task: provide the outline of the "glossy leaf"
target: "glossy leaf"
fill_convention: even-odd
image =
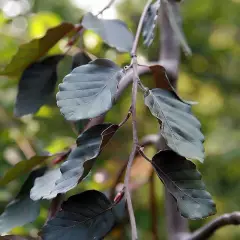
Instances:
[[[68,75],[64,78],[63,82],[59,86],[59,91],[57,95],[57,103],[59,107],[61,112],[67,120],[71,121],[75,121],[85,119],[93,118],[98,116],[108,111],[112,106],[114,102],[114,98],[117,90],[117,86],[119,81],[123,75],[122,69],[120,68],[114,63],[109,60],[105,59],[98,59],[93,61],[86,65],[81,66],[76,68]]]
[[[30,222],[32,222],[36,219],[39,214],[40,208],[40,203],[36,201],[31,200],[29,196],[30,191],[33,185],[35,179],[43,174],[45,170],[45,168],[41,168],[41,169],[36,170],[31,173],[23,185],[20,191],[14,200],[8,204],[4,211],[0,217],[0,233],[5,233],[9,231],[13,228],[17,226],[22,226]]]
[[[203,148],[204,137],[200,130],[201,124],[197,119],[192,113],[191,109],[191,105],[185,102],[181,101],[177,95],[173,91],[169,91],[162,89],[154,89],[148,91],[145,95],[145,103],[149,108],[152,114],[156,117],[161,121],[161,133],[169,147],[180,155],[189,159],[194,159],[198,160],[202,162],[204,161],[204,146]]]
[[[0,75],[6,75],[12,77],[20,76],[25,69],[30,65],[35,62],[41,57],[45,55],[57,42],[67,34],[71,32],[74,28],[74,24],[64,22],[59,25],[48,30],[44,36],[42,38],[38,39],[34,39],[28,43],[24,44],[20,46],[18,51],[9,64],[1,71],[0,70]]]
[[[50,199],[56,197],[56,195],[60,193],[64,193],[72,189],[82,180],[87,176],[91,169],[94,163],[96,158],[100,153],[103,148],[114,134],[117,130],[119,126],[111,124],[99,124],[101,125],[96,125],[89,129],[84,132],[78,137],[77,142],[78,147],[73,150],[68,157],[66,162],[63,163],[60,168],[62,175],[59,180],[56,181],[56,185],[49,196],[44,197]]]
[[[58,179],[62,176],[60,169],[61,168],[58,168],[47,171],[43,176],[36,178],[34,185],[30,192],[30,198],[35,201],[37,200],[44,199],[48,199],[49,196],[51,192],[55,187],[55,184]]]
[[[99,35],[108,45],[115,48],[120,52],[130,52],[133,44],[134,38],[132,34],[128,29],[127,25],[123,22],[119,20],[111,20],[99,19],[96,15],[95,17],[92,13],[88,13],[83,17],[82,24],[85,28],[93,31]]]
[[[216,213],[216,208],[215,204],[212,199],[210,194],[205,190],[205,185],[201,179],[202,177],[200,173],[196,168],[195,164],[174,152],[170,150],[161,151],[154,156],[152,160],[153,166],[159,177],[163,182],[168,191],[173,195],[177,202],[178,208],[180,212],[183,217],[195,220],[207,217]]]
[[[2,187],[4,186],[13,180],[25,174],[27,174],[34,168],[39,165],[43,163],[48,159],[52,157],[50,156],[35,156],[31,158],[32,159],[22,161],[18,163],[7,171],[4,176],[0,179],[0,187]]]
[[[145,16],[143,24],[143,30],[142,32],[144,40],[144,44],[148,47],[150,46],[154,38],[155,32],[156,23],[158,18],[158,14],[161,2],[161,0],[157,0],[156,2],[150,5]]]
[[[51,220],[43,227],[42,236],[43,240],[64,240],[68,239],[75,240],[83,239],[84,240],[103,239],[114,226],[117,221],[114,210],[114,207],[110,201],[103,193],[93,190],[89,190],[77,195],[70,197],[67,201],[62,204],[62,210],[57,213],[56,217]]]
[[[53,94],[57,80],[57,75],[56,70],[58,62],[63,58],[63,55],[57,55],[48,57],[41,61],[32,64],[24,71],[19,83],[17,96],[16,103],[14,111],[16,116],[19,117],[29,114],[32,114],[38,111],[40,107],[46,103]]]

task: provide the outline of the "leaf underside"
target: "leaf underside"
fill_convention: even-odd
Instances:
[[[59,91],[57,95],[57,104],[59,107],[61,112],[67,120],[74,121],[92,118],[99,116],[104,113],[108,111],[112,106],[114,102],[114,97],[117,91],[117,86],[119,81],[123,75],[122,70],[116,64],[109,60],[105,59],[98,59],[93,61],[86,65],[83,65],[74,69],[71,73],[64,78],[63,82],[59,86]]]
[[[143,25],[143,29],[142,34],[144,39],[144,43],[148,48],[152,43],[154,38],[155,32],[156,22],[158,18],[158,13],[161,2],[162,1],[158,0],[156,2],[150,5],[147,11],[147,13],[144,19]]]
[[[49,29],[43,37],[39,39],[34,39],[28,43],[24,44],[20,46],[18,51],[12,59],[10,63],[1,71],[0,70],[0,75],[6,75],[12,77],[16,77],[20,76],[25,69],[31,64],[35,62],[41,57],[45,55],[57,42],[67,34],[71,32],[74,28],[74,25],[70,23],[64,22],[59,25],[55,27]]]
[[[145,96],[145,103],[149,108],[152,114],[161,121],[161,133],[169,147],[180,155],[186,158],[190,159],[194,159],[198,160],[202,162],[204,161],[204,146],[203,148],[204,137],[200,130],[201,126],[200,122],[197,119],[192,113],[191,109],[191,105],[185,102],[181,101],[175,92],[162,89],[153,89],[149,90]]]
[[[49,199],[56,197],[55,196],[60,193],[64,193],[76,187],[78,183],[86,177],[92,168],[96,158],[100,153],[103,147],[107,144],[110,139],[118,129],[118,125],[108,124],[99,124],[101,125],[96,125],[89,129],[84,132],[78,137],[77,142],[78,147],[73,150],[68,157],[66,162],[63,163],[60,168],[62,174],[56,182],[54,187],[49,195],[43,197]]]
[[[93,31],[99,35],[103,40],[105,42],[110,46],[115,48],[120,52],[130,52],[133,44],[134,38],[132,34],[128,29],[125,23],[119,20],[110,20],[100,19],[92,14],[93,13],[88,13],[83,17],[82,24],[85,28]]]
[[[56,55],[54,56],[46,57],[44,60],[34,63],[27,68],[23,73],[18,86],[18,92],[14,112],[17,117],[20,117],[28,114],[32,114],[38,111],[40,107],[46,103],[50,98],[53,94],[56,85],[57,79],[57,73],[56,71],[58,62],[65,56],[61,55]]]
[[[173,195],[177,202],[178,209],[183,217],[195,220],[200,219],[207,217],[216,213],[216,208],[215,204],[212,199],[210,194],[205,189],[205,185],[201,179],[202,177],[200,173],[196,168],[195,164],[174,152],[170,150],[161,151],[154,156],[152,160],[153,166],[159,177],[163,182],[168,191]]]
[[[8,204],[4,211],[0,217],[0,233],[5,233],[9,231],[13,228],[17,226],[22,226],[30,222],[32,222],[36,219],[39,214],[40,208],[40,202],[31,200],[29,196],[30,191],[34,183],[35,179],[43,174],[45,170],[45,168],[40,168],[42,169],[35,170],[31,173],[23,185],[20,191],[14,200]]]
[[[42,234],[43,240],[67,240],[65,239],[77,240],[81,239],[86,240],[94,240],[92,239],[100,240],[112,229],[116,222],[116,218],[114,214],[114,209],[112,209],[112,204],[108,198],[102,193],[94,190],[90,190],[80,194],[70,197],[67,201],[62,204],[62,210],[57,213],[56,217],[51,220],[43,227]]]

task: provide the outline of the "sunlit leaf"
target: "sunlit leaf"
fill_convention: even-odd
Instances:
[[[30,65],[35,62],[41,57],[45,55],[57,42],[67,34],[71,32],[74,28],[74,24],[64,22],[59,25],[55,27],[50,29],[46,32],[45,36],[39,39],[34,39],[28,43],[24,44],[20,46],[18,51],[9,64],[1,71],[0,70],[0,75],[6,75],[12,77],[20,76],[25,69]]]
[[[210,194],[205,190],[205,186],[201,178],[202,178],[200,172],[196,168],[195,164],[174,152],[170,150],[161,151],[154,156],[152,160],[152,164],[158,175],[165,185],[167,189],[173,196],[177,200],[178,209],[183,217],[196,220],[207,217],[216,213],[216,208],[215,204],[212,199]]]
[[[94,163],[96,158],[100,153],[103,148],[114,134],[117,130],[119,126],[111,124],[99,124],[101,125],[96,125],[89,129],[84,132],[78,137],[77,142],[78,147],[73,150],[68,157],[66,162],[63,163],[60,168],[62,175],[59,180],[56,181],[56,185],[48,196],[45,197],[49,199],[53,198],[60,193],[64,193],[72,189],[82,180],[87,176],[91,169]]]
[[[111,20],[99,19],[96,15],[95,17],[92,13],[88,13],[83,17],[82,24],[85,28],[93,31],[99,35],[107,44],[121,52],[130,52],[132,47],[134,38],[133,37],[132,33],[128,30],[128,28],[125,23],[119,20]]]
[[[22,161],[18,163],[7,171],[1,179],[0,177],[0,187],[2,187],[4,186],[13,180],[25,174],[27,174],[35,167],[41,164],[42,164],[52,156],[33,156],[31,159]]]
[[[31,173],[23,185],[20,191],[14,200],[8,204],[4,211],[0,217],[0,233],[5,233],[9,231],[13,228],[17,226],[22,226],[30,222],[32,222],[36,219],[39,214],[40,208],[40,202],[31,200],[29,195],[35,179],[43,174],[45,170],[45,168],[41,168],[41,169],[36,170]]]
[[[118,220],[115,214],[114,210],[114,206],[111,202],[103,193],[93,190],[89,190],[77,195],[71,197],[61,205],[61,211],[57,213],[56,217],[51,220],[43,227],[42,234],[43,240],[68,240],[66,239],[77,240],[82,239],[84,240],[103,239],[111,230],[114,226]]]
[[[181,101],[177,95],[173,91],[169,91],[162,89],[152,89],[147,92],[145,96],[145,103],[149,108],[152,114],[161,121],[161,133],[169,147],[180,155],[189,159],[195,159],[204,162],[204,149],[203,145],[204,137],[200,130],[201,124],[197,119],[192,113],[191,109],[191,105],[185,102]]]
[[[57,95],[57,103],[59,107],[61,112],[67,120],[71,121],[75,121],[85,119],[93,118],[98,116],[108,111],[112,106],[114,102],[115,94],[117,90],[117,86],[119,81],[123,75],[122,69],[120,68],[114,63],[109,60],[105,59],[98,59],[93,61],[86,65],[83,65],[74,69],[71,73],[64,78],[63,82],[59,86],[59,91]]]
[[[156,2],[150,5],[145,16],[143,24],[143,30],[142,32],[144,40],[144,44],[149,47],[151,44],[154,38],[155,32],[156,23],[158,18],[158,13],[161,2],[161,0],[157,0]]]
[[[48,199],[52,190],[55,188],[55,184],[58,179],[62,176],[60,169],[61,168],[58,168],[47,171],[43,176],[36,178],[34,185],[30,192],[30,198],[35,201],[37,200],[44,199]]]
[[[44,60],[34,63],[31,65],[24,71],[19,83],[18,89],[18,93],[16,101],[15,109],[14,111],[16,116],[20,117],[28,114],[32,114],[38,111],[40,107],[46,103],[53,94],[57,80],[57,74],[56,69],[59,62],[63,57],[63,55],[57,55],[53,56],[47,57]]]

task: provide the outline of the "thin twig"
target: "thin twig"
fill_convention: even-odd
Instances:
[[[155,185],[155,181],[154,177],[155,175],[153,170],[150,177],[150,185],[149,200],[151,212],[151,216],[152,232],[152,238],[153,240],[157,240],[159,239],[158,232],[158,214],[157,216],[158,208],[156,198]]]
[[[114,181],[111,188],[110,193],[110,199],[113,199],[115,195],[115,192],[117,184],[120,182],[123,175],[126,169],[128,163],[128,159],[127,161],[125,161],[121,168],[120,168]],[[155,134],[149,134],[142,138],[139,145],[144,148],[152,145],[156,145],[158,141],[159,137],[159,135]],[[138,151],[135,156],[135,159],[139,153],[140,155],[139,151]]]
[[[133,139],[133,143],[132,152],[131,152],[127,166],[124,182],[126,199],[127,201],[128,210],[130,219],[132,234],[132,240],[137,240],[138,238],[137,232],[136,223],[134,212],[132,204],[130,191],[129,186],[129,184],[131,169],[137,150],[138,146],[137,125],[136,118],[136,109],[137,91],[139,79],[138,73],[137,58],[136,53],[141,32],[143,25],[144,19],[148,9],[152,1],[153,0],[149,0],[145,6],[139,22],[136,34],[131,53],[132,59],[131,66],[132,64],[133,70],[133,77],[132,98],[132,117]]]
[[[116,1],[114,0],[110,0],[108,4],[100,11],[98,12],[97,16],[100,15],[106,10],[111,7],[111,5]]]
[[[214,234],[215,232],[216,231],[222,227],[229,225],[240,225],[240,212],[238,211],[239,212],[235,212],[227,214],[222,215],[210,222],[206,224],[206,225],[192,233],[189,238],[186,239],[188,240],[204,240],[208,238]]]

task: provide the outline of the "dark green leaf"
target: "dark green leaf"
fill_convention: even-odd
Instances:
[[[4,236],[0,236],[0,240],[41,240],[39,239],[38,239],[30,237],[21,236],[13,235],[6,235]]]
[[[4,186],[13,180],[25,174],[27,174],[35,167],[43,163],[52,156],[35,156],[31,158],[32,159],[22,161],[18,163],[6,172],[4,176],[0,179],[0,187],[2,187]]]
[[[9,64],[1,71],[0,70],[0,75],[5,75],[13,77],[20,76],[25,69],[31,64],[35,62],[41,57],[45,55],[57,42],[67,34],[71,32],[74,28],[74,24],[64,22],[59,25],[48,30],[44,36],[42,38],[38,39],[34,39],[28,43],[24,44],[20,46],[18,51]]]
[[[156,2],[150,5],[145,16],[143,24],[143,30],[142,32],[144,40],[144,44],[148,47],[150,46],[154,38],[155,33],[154,31],[156,26],[156,22],[158,18],[158,13],[161,2],[162,1],[158,0]]]
[[[62,204],[62,210],[57,213],[56,217],[49,221],[43,228],[42,234],[43,240],[68,240],[66,239],[77,240],[81,239],[84,240],[99,240],[104,238],[104,236],[108,234],[114,226],[116,222],[116,218],[113,210],[113,206],[109,199],[102,193],[94,190],[89,190],[77,195],[70,197],[67,201]]]
[[[50,197],[51,191],[55,188],[55,184],[58,179],[62,176],[60,169],[61,168],[58,168],[47,171],[43,176],[36,178],[34,185],[34,186],[31,190],[30,194],[30,198],[35,201],[37,200],[44,199],[48,199],[49,195]]]
[[[85,28],[93,31],[103,38],[102,39],[107,43],[107,44],[121,52],[130,52],[133,44],[134,39],[132,34],[128,29],[128,28],[125,23],[119,20],[110,20],[100,19],[92,14],[93,13],[88,13],[83,17],[82,24]]]
[[[112,106],[114,102],[114,98],[117,91],[117,86],[119,81],[123,75],[122,69],[117,66],[117,65],[109,60],[105,59],[98,59],[93,61],[86,65],[81,66],[76,68],[68,75],[64,78],[63,82],[59,86],[59,91],[57,95],[57,103],[59,107],[61,112],[67,120],[71,121],[75,121],[85,119],[93,118],[98,116],[108,111]]]
[[[79,52],[77,53],[73,56],[72,66],[72,70],[77,67],[87,64],[91,61],[93,60],[84,52]]]
[[[111,124],[99,124],[101,125],[96,125],[82,133],[77,140],[78,147],[73,150],[68,157],[66,162],[63,163],[60,168],[62,175],[56,182],[55,186],[52,191],[49,195],[44,197],[50,199],[56,197],[56,195],[60,193],[64,193],[72,189],[82,180],[87,176],[91,169],[94,163],[96,158],[100,153],[103,148],[114,134],[117,130],[119,126]]]
[[[34,180],[38,177],[42,176],[45,170],[45,168],[41,168],[41,169],[36,170],[31,173],[23,185],[20,191],[14,200],[8,204],[4,211],[0,217],[0,233],[4,233],[9,231],[13,228],[17,226],[22,226],[26,224],[35,220],[39,214],[40,208],[40,204],[39,202],[35,202],[29,198],[30,191],[34,183]]]
[[[53,94],[57,80],[57,75],[56,70],[58,62],[63,58],[63,55],[57,55],[53,56],[47,57],[43,60],[35,63],[31,65],[24,71],[19,83],[18,89],[18,93],[16,101],[15,109],[14,111],[16,116],[19,117],[37,112],[41,106],[45,104],[49,99],[52,94]]]
[[[170,150],[161,151],[154,156],[152,160],[153,166],[159,177],[163,182],[168,191],[173,195],[177,202],[178,208],[180,212],[183,217],[195,220],[207,217],[216,213],[216,208],[215,204],[212,199],[210,194],[205,190],[205,186],[201,178],[202,178],[200,172],[196,168],[195,164],[174,152]]]
[[[72,66],[72,70],[77,67],[87,64],[93,60],[84,52],[80,52],[76,54],[75,54],[73,58]],[[85,120],[81,120],[74,122],[73,123],[77,133],[81,133],[83,130],[85,126],[88,122],[90,120],[86,119]]]
[[[148,91],[145,96],[145,103],[149,108],[152,114],[156,117],[161,121],[161,133],[170,148],[182,156],[191,159],[196,159],[202,162],[204,161],[204,146],[203,148],[204,137],[200,130],[201,124],[197,119],[192,113],[191,109],[191,105],[185,102],[181,101],[177,95],[173,91],[169,91],[162,89],[154,89]]]

